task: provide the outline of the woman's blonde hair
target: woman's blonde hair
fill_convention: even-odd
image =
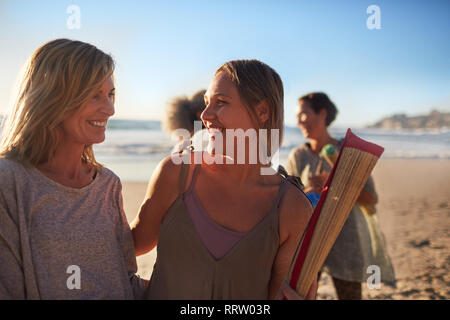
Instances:
[[[78,109],[99,90],[104,81],[113,75],[114,69],[114,62],[111,56],[103,52],[91,44],[65,39],[59,39],[48,42],[40,47],[31,55],[26,64],[22,76],[16,101],[3,132],[2,141],[0,147],[0,156],[16,160],[25,164],[35,165],[49,161],[54,155],[58,144],[62,142],[59,138],[58,127],[64,120]],[[82,156],[82,160],[97,167],[103,166],[95,160],[92,145],[85,145]]]
[[[268,150],[270,153],[271,141],[271,129],[279,129],[279,146],[281,146],[284,130],[284,93],[282,80],[276,71],[266,64],[253,58],[252,60],[234,60],[225,63],[217,69],[215,75],[224,72],[228,75],[238,90],[240,97],[247,109],[257,129],[267,129],[267,134]],[[264,124],[260,125],[257,118],[256,107],[259,103],[265,101],[269,109],[269,118]]]

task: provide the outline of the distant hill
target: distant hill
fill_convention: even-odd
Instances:
[[[450,128],[450,113],[445,113],[434,110],[427,115],[417,116],[408,116],[405,114],[398,114],[388,117],[384,118],[376,123],[367,126],[367,128],[373,128],[396,129],[419,129],[426,128],[430,129],[435,128],[443,128],[447,127]]]

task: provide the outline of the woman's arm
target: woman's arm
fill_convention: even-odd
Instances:
[[[275,299],[279,293],[283,282],[286,278],[291,262],[304,231],[313,212],[313,208],[305,195],[292,185],[289,185],[282,202],[279,214],[279,226],[280,244],[272,269],[272,274],[269,289],[269,299]]]
[[[178,165],[172,161],[171,155],[160,162],[158,166],[155,170],[149,182],[144,200],[140,208],[139,214],[131,224],[131,228],[134,242],[135,254],[138,256],[147,253],[156,246],[159,233],[160,225],[167,211],[179,195],[179,177],[182,164]]]
[[[357,200],[357,202],[363,205],[366,205],[370,206],[375,204],[376,202],[376,197],[368,191],[364,189],[362,189],[361,193]]]
[[[22,259],[22,255],[20,251],[20,238],[19,231],[17,224],[8,213],[0,198],[0,280],[0,300],[9,299],[24,299],[26,298]]]
[[[375,205],[378,201],[377,192],[376,194],[373,178],[370,176],[364,187],[361,192],[360,196],[358,197],[357,202],[363,205],[370,206],[371,206]]]
[[[137,275],[137,264],[131,231],[128,223],[127,218],[123,209],[122,186],[121,182],[119,181],[116,195],[118,210],[119,208],[119,223],[116,225],[119,243],[121,247],[123,255],[126,268],[133,293],[135,299],[139,300],[143,298],[146,289],[148,284],[148,280],[141,278]]]

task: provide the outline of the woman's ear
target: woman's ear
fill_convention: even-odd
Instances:
[[[326,119],[328,114],[328,110],[327,112],[326,108],[322,108],[321,110],[320,108],[319,114],[320,118],[324,120],[325,124],[326,123]]]
[[[262,100],[256,107],[256,114],[260,125],[264,124],[265,122],[269,120],[270,116],[269,108],[267,103],[266,100]]]

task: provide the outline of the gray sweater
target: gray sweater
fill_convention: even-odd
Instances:
[[[120,179],[107,168],[102,168],[90,184],[80,189],[66,187],[50,179],[33,167],[27,167],[17,162],[0,158],[0,299],[129,299],[140,298],[145,289],[145,281],[135,275],[137,268],[131,232],[123,210]]]

